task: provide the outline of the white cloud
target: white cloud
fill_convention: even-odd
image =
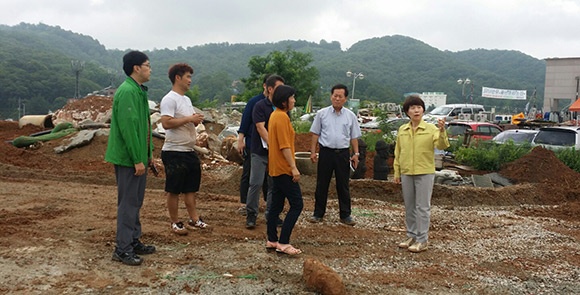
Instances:
[[[576,29],[580,13],[580,2],[571,0],[443,0],[439,1],[417,0],[398,1],[366,0],[322,0],[318,1],[302,0],[280,0],[276,2],[254,0],[240,1],[216,0],[212,1],[98,0],[83,1],[73,0],[30,0],[23,2],[19,0],[3,0],[0,4],[0,23],[14,25],[21,22],[57,25],[64,29],[91,36],[109,48],[128,49],[153,49],[185,47],[211,43],[256,43],[275,42],[283,40],[339,41],[344,49],[361,40],[389,35],[405,35],[422,41],[441,50],[457,51],[477,48],[517,50],[538,58],[555,57],[579,57],[580,37]]]

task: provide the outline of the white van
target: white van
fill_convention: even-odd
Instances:
[[[475,120],[474,115],[481,112],[485,112],[483,105],[475,104],[449,104],[437,107],[424,116],[426,121],[435,121],[438,119],[446,118],[444,119],[448,122],[454,120]]]

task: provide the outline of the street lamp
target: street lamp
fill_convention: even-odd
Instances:
[[[362,80],[364,77],[363,73],[354,73],[350,71],[347,71],[346,74],[347,77],[353,77],[353,85],[352,89],[351,100],[354,99],[355,85],[356,80],[357,78]]]
[[[467,98],[465,94],[465,85],[467,84],[471,84],[470,97],[471,104],[473,101],[473,87],[474,89],[472,82],[469,78],[467,78],[464,80],[461,79],[457,80],[458,85],[459,84],[462,85],[462,97],[466,98],[465,99],[466,104],[467,102]]]
[[[76,60],[72,60],[71,63],[71,68],[73,73],[75,74],[76,80],[75,94],[74,98],[80,98],[79,81],[79,76],[82,71],[83,71],[84,67],[84,61]]]

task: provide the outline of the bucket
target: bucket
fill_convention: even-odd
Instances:
[[[439,170],[443,168],[443,161],[444,155],[442,154],[435,154],[435,167],[438,171]]]
[[[306,175],[315,175],[317,172],[317,163],[312,163],[311,159],[310,158],[310,152],[296,152],[295,155],[295,159],[297,168],[301,174]]]

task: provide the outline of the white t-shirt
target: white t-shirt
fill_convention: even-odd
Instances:
[[[193,151],[196,141],[196,128],[194,123],[190,122],[178,127],[165,130],[165,141],[162,150],[167,151],[179,151],[188,152]],[[160,104],[160,112],[161,116],[169,116],[175,118],[180,118],[193,115],[195,111],[188,96],[181,95],[172,90],[164,96]]]

